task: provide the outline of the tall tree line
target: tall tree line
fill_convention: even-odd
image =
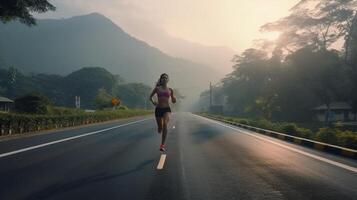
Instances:
[[[226,107],[229,113],[243,116],[260,117],[277,120],[300,121],[311,121],[313,117],[313,108],[324,103],[329,110],[331,103],[337,101],[349,102],[356,114],[357,108],[357,20],[356,14],[357,0],[302,0],[291,9],[291,14],[275,22],[266,24],[261,27],[262,31],[280,31],[280,37],[275,41],[260,40],[257,48],[251,48],[234,57],[233,72],[227,75],[221,82],[220,86],[214,89],[219,93],[226,96]],[[337,50],[333,48],[339,45],[343,47]],[[205,92],[202,97],[207,96]],[[328,120],[328,114],[325,119]]]

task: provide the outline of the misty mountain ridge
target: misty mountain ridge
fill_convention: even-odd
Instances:
[[[207,88],[209,81],[218,81],[223,75],[207,66],[183,59],[169,56],[144,42],[130,36],[106,17],[97,13],[96,13],[65,19],[58,19],[38,20],[37,26],[31,27],[26,26],[17,22],[6,24],[0,24],[0,61],[1,67],[14,66],[20,69],[26,73],[32,72],[37,73],[56,74],[65,75],[86,66],[99,66],[105,68],[114,74],[118,74],[128,82],[141,82],[146,84],[153,85],[157,80],[160,74],[164,72],[170,74],[170,84],[174,87],[183,89],[182,93],[189,96],[198,95],[198,93]]]
[[[139,38],[143,40],[154,47],[158,48],[166,54],[176,57],[186,59],[209,66],[213,69],[215,69],[225,74],[229,73],[233,70],[232,66],[234,65],[231,60],[237,53],[236,51],[226,46],[206,45],[196,42],[191,41],[174,36],[173,36],[161,27],[154,24],[140,22],[138,26],[130,26],[130,33],[134,33],[135,37]]]

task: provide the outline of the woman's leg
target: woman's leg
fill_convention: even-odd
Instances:
[[[163,129],[163,117],[156,117],[156,119],[158,130],[159,135],[162,131]]]
[[[165,143],[166,138],[168,130],[168,126],[170,113],[168,112],[167,111],[164,115],[163,120],[163,128],[162,141],[162,145],[166,144]]]

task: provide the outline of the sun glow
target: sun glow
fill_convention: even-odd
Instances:
[[[281,33],[279,32],[263,32],[265,33],[261,33],[261,38],[264,39],[271,41],[273,41],[277,39],[279,38],[277,37],[279,37]]]
[[[83,14],[91,12],[99,12],[112,20],[128,33],[133,36],[149,43],[159,48],[167,49],[173,45],[171,41],[162,39],[166,37],[184,40],[209,46],[225,46],[233,49],[238,52],[250,47],[255,40],[264,39],[272,41],[278,37],[279,33],[259,33],[260,27],[267,23],[276,21],[290,13],[289,9],[301,1],[299,0],[273,0],[269,1],[257,0],[224,0],[220,1],[194,0],[183,0],[179,1],[173,0],[96,0],[50,0],[59,8],[53,13],[43,14],[41,18],[50,18],[54,16],[63,17],[76,14]]]

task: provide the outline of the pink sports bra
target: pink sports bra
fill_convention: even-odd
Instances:
[[[169,98],[171,96],[171,92],[170,89],[163,91],[159,89],[158,88],[157,94],[159,98],[164,97]]]

